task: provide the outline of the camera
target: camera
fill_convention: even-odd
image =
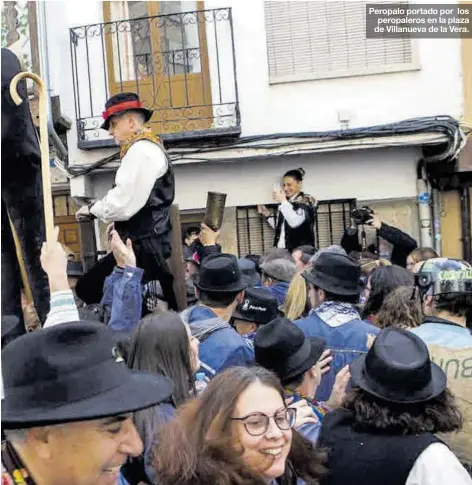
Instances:
[[[365,206],[358,208],[354,208],[351,213],[351,217],[352,217],[356,225],[362,225],[367,223],[367,221],[371,219],[374,214],[373,210],[367,206]]]

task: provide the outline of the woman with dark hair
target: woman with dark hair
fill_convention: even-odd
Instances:
[[[262,205],[258,206],[258,211],[275,230],[275,237],[274,246],[280,248],[285,248],[291,252],[296,248],[303,245],[315,246],[314,229],[316,205],[315,198],[302,192],[302,183],[305,173],[304,168],[298,168],[285,173],[282,180],[282,184],[274,187],[273,194],[274,201],[280,204],[276,216],[266,206]]]
[[[213,379],[204,393],[181,408],[176,419],[161,429],[155,454],[159,485],[259,485],[276,484],[285,485],[318,484],[325,471],[323,464],[324,454],[314,448],[312,444],[292,429],[296,420],[296,409],[287,408],[279,380],[273,373],[261,367],[235,367],[225,371]]]
[[[394,265],[390,266],[380,266],[371,273],[367,280],[364,290],[365,306],[364,305],[363,317],[375,323],[377,314],[382,306],[383,302],[387,295],[400,286],[409,286],[413,287],[414,283],[414,276],[407,270],[399,266]]]
[[[164,314],[155,315],[151,314],[142,319],[131,339],[127,363],[129,369],[144,371],[166,376],[173,381],[173,392],[169,402],[144,410],[135,413],[135,423],[145,446],[144,460],[133,461],[130,467],[125,467],[124,475],[130,484],[137,483],[141,480],[147,483],[155,483],[155,471],[152,465],[152,450],[155,445],[155,436],[162,425],[175,417],[177,407],[185,403],[195,392],[193,375],[200,367],[198,355],[198,340],[192,336],[188,327],[176,313],[169,312]],[[143,470],[147,476],[142,475]]]
[[[421,306],[421,302],[418,293],[413,291],[413,287],[409,286],[401,286],[392,291],[385,299],[379,312],[376,319],[376,324],[381,328],[392,326],[409,329],[418,327],[424,319],[424,317]]]
[[[466,470],[448,447],[435,434],[441,432],[449,433],[460,430],[462,423],[462,417],[446,384],[448,380],[441,368],[431,361],[427,348],[420,338],[405,329],[390,327],[381,332],[366,355],[360,357],[351,364],[351,376],[354,387],[347,395],[341,408],[326,415],[323,421],[319,444],[328,449],[328,463],[329,475],[322,481],[322,485],[471,485],[472,481]]]

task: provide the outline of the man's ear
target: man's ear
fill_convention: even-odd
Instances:
[[[27,442],[31,444],[33,448],[35,453],[39,458],[44,459],[49,459],[51,456],[51,449],[50,445],[52,430],[52,428],[48,426],[38,427],[28,429],[27,434]]]
[[[194,285],[194,289],[196,298],[199,300],[200,298],[200,292],[198,288]]]
[[[237,304],[238,303],[242,303],[244,298],[245,293],[244,289],[243,291],[239,292],[236,297]]]

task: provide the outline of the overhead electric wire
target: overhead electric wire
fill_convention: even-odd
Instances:
[[[328,142],[346,140],[355,140],[365,138],[383,138],[398,135],[413,135],[423,133],[439,133],[447,136],[447,147],[442,153],[430,156],[428,160],[448,160],[456,157],[465,144],[466,138],[460,127],[461,123],[449,116],[442,116],[420,117],[387,124],[364,127],[316,132],[277,133],[273,134],[255,135],[228,140],[205,141],[206,145],[195,149],[193,144],[186,142],[172,149],[170,153],[171,161],[181,160],[208,161],[205,157],[195,157],[195,155],[203,155],[207,153],[213,153],[233,148],[259,150],[277,149],[290,146],[290,149],[279,154],[270,154],[266,156],[275,156],[297,152],[312,152],[316,150],[297,148],[315,142]],[[70,178],[85,175],[109,163],[120,160],[118,152],[85,167],[71,165],[67,167],[59,161],[55,164]],[[404,142],[391,142],[388,146],[402,146]],[[365,142],[358,146],[378,145],[376,143]],[[341,144],[335,148],[343,148],[348,145]],[[294,139],[288,143],[287,139]],[[273,141],[273,143],[263,143]]]

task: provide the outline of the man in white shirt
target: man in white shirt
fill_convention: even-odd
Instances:
[[[121,148],[121,165],[116,174],[114,187],[99,201],[79,209],[75,217],[80,221],[96,217],[106,223],[112,223],[124,241],[131,239],[137,259],[137,265],[145,270],[143,281],[159,280],[169,307],[173,309],[177,307],[172,285],[174,280],[165,260],[172,254],[169,240],[170,226],[169,209],[174,199],[175,186],[172,166],[159,138],[144,129],[144,124],[152,118],[152,111],[143,107],[137,95],[133,93],[119,93],[108,100],[103,114],[104,122],[100,128],[107,130]],[[113,255],[108,255],[86,273],[78,283],[76,289],[78,296],[87,303],[98,303],[101,299],[104,279],[112,272],[115,262]]]

